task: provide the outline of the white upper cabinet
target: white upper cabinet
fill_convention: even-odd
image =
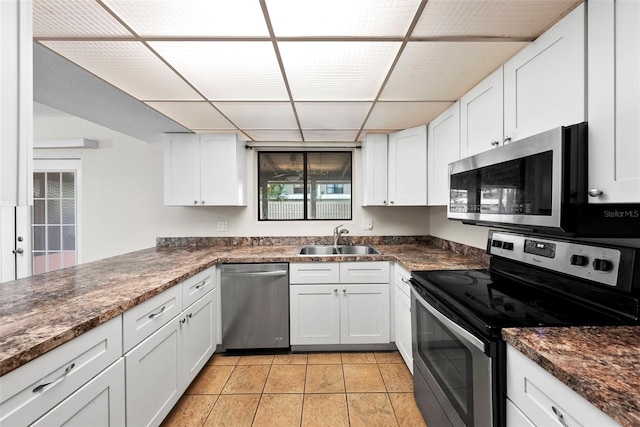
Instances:
[[[597,190],[594,197],[589,197],[591,203],[640,203],[640,106],[640,3],[636,0],[590,0],[588,4],[588,70],[589,174],[589,188]]]
[[[177,134],[171,135],[165,143],[164,156],[164,187],[165,205],[184,206],[245,206],[246,180],[246,155],[244,143],[236,134]]]
[[[510,60],[504,64],[504,135],[514,141],[555,127],[579,123],[586,120],[585,96],[585,5],[582,4]]]
[[[460,158],[465,158],[490,149],[502,144],[504,135],[503,91],[503,68],[502,66],[488,77],[477,85],[460,99]]]
[[[427,126],[423,125],[389,134],[388,169],[388,198],[390,206],[427,206]]]
[[[362,180],[362,195],[361,206],[387,206],[387,176],[388,154],[388,134],[367,134],[362,145],[362,169],[363,173]]]
[[[460,159],[460,102],[456,102],[430,123],[428,129],[428,205],[448,205],[448,164],[452,162]]]

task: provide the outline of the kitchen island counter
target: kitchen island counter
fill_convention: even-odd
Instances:
[[[640,426],[640,372],[637,367],[640,360],[640,327],[595,327],[511,328],[502,330],[502,336],[510,344],[584,398],[623,426]]]
[[[295,256],[297,245],[245,245],[190,247],[155,247],[26,278],[0,284],[0,376],[9,372],[76,337],[215,264],[230,263],[359,261],[383,260],[397,262],[408,270],[474,268],[486,267],[486,260],[454,252],[431,245],[419,244],[376,245],[384,255],[352,256]]]

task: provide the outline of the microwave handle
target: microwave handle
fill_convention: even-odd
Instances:
[[[485,353],[485,344],[472,334],[442,314],[423,299],[415,290],[412,285],[411,289],[412,293],[419,303],[446,327],[462,337],[463,338],[481,351]]]

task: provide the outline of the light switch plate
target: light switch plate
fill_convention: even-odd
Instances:
[[[217,231],[221,232],[225,232],[228,231],[228,222],[226,221],[218,221],[217,224]]]
[[[373,227],[372,220],[370,219],[363,219],[362,222],[361,228],[364,230],[371,230]]]

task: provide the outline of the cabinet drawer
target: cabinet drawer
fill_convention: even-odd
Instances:
[[[174,286],[131,309],[127,311],[123,314],[123,347],[124,353],[128,351],[147,337],[157,330],[182,311],[182,284]]]
[[[122,354],[122,317],[119,316],[87,332],[0,378],[0,426],[28,425],[51,409],[119,358]]]
[[[340,263],[336,262],[320,262],[318,263],[291,263],[289,270],[291,284],[307,284],[340,283]]]
[[[570,426],[589,425],[605,427],[610,426],[620,426],[614,420],[571,389],[543,368],[510,345],[507,345],[507,396],[513,403],[535,426],[546,426],[565,425]],[[508,426],[513,424],[508,418]],[[563,422],[558,419],[562,418]]]
[[[394,281],[396,288],[400,290],[404,294],[408,297],[412,296],[410,288],[409,281],[412,275],[403,268],[396,264],[394,270],[395,270],[394,277]]]
[[[182,282],[183,303],[183,307],[188,307],[215,287],[215,267],[211,267],[189,278]]]
[[[389,262],[383,261],[374,261],[370,262],[344,262],[340,263],[340,283],[389,283]]]

